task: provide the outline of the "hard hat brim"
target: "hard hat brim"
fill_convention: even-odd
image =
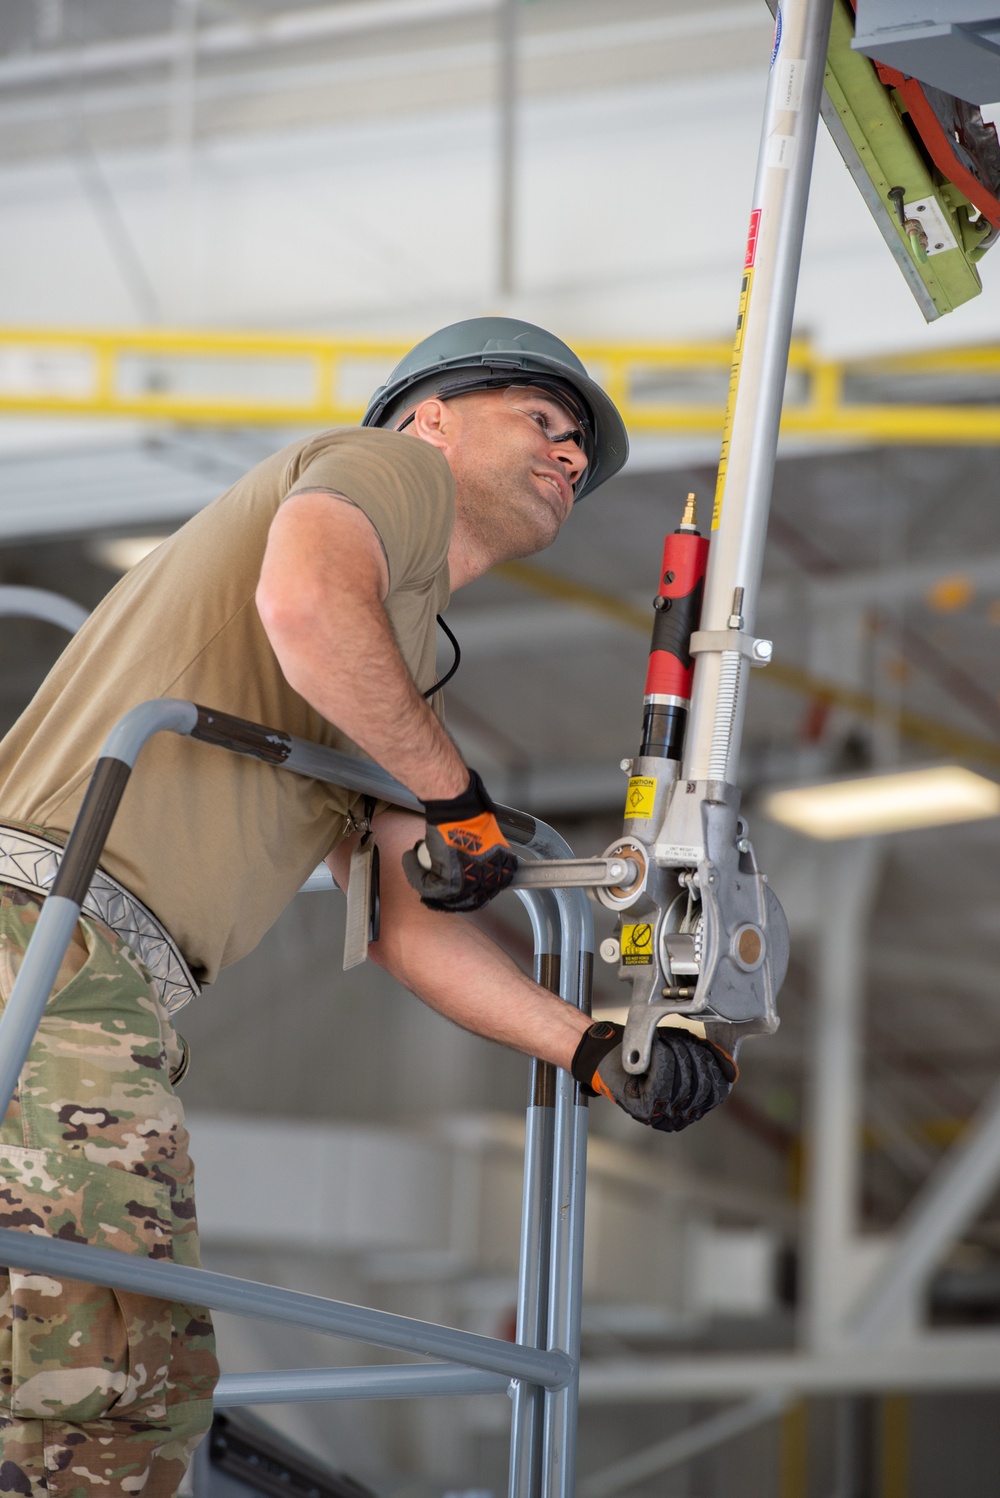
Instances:
[[[501,354],[490,352],[479,356],[466,354],[436,362],[433,368],[415,369],[379,388],[374,394],[361,424],[368,426],[384,425],[405,408],[407,394],[412,391],[417,401],[430,397],[434,385],[448,386],[460,375],[468,377],[467,390],[501,388],[511,385],[533,383],[532,376],[561,385],[576,393],[588,411],[593,434],[593,447],[583,479],[575,496],[577,501],[619,472],[627,460],[629,447],[627,431],[615,404],[599,385],[582,371],[539,353],[522,354],[505,352]],[[423,387],[418,397],[416,388]]]

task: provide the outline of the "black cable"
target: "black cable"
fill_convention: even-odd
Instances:
[[[461,652],[459,644],[455,636],[441,615],[436,615],[437,622],[453,647],[454,657],[451,667],[433,686],[422,694],[426,701],[440,690],[450,681],[457,671],[461,662]]]

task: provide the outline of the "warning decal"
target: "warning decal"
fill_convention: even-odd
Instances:
[[[620,949],[622,962],[625,966],[636,965],[651,965],[653,961],[653,926],[649,923],[622,924]]]
[[[758,208],[751,212],[745,259],[745,269],[752,269],[755,264],[757,241],[762,210]]]
[[[754,272],[753,265],[745,267],[742,282],[736,331],[731,366],[730,379],[717,480],[712,526],[713,531],[717,529],[720,522],[729,452],[729,447],[738,388],[746,320],[750,301]],[[752,224],[755,255],[756,249],[757,226]]]
[[[629,780],[624,815],[626,819],[651,819],[653,812],[657,782],[655,778],[631,777]]]

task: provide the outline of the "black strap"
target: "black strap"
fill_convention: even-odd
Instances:
[[[597,1095],[591,1084],[600,1064],[611,1051],[621,1044],[624,1034],[624,1026],[608,1021],[597,1021],[581,1037],[571,1062],[571,1074],[580,1085],[585,1095],[592,1097]]]
[[[372,853],[369,909],[368,914],[368,941],[373,943],[379,941],[381,908],[380,891],[380,855],[377,843],[373,842],[374,833],[373,820],[376,803],[376,798],[366,795],[363,800],[363,825],[365,830],[359,844],[359,849],[364,849],[372,841]]]
[[[437,623],[441,627],[453,648],[454,654],[453,662],[449,670],[429,689],[422,694],[424,699],[428,700],[448,683],[456,673],[461,663],[461,651],[457,639],[441,615],[436,615]]]

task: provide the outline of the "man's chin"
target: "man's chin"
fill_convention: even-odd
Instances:
[[[504,516],[502,523],[482,532],[487,537],[496,562],[527,558],[545,549],[552,544],[559,532],[562,522],[550,503],[536,493],[525,495],[523,491],[500,501],[502,508],[498,510],[494,501],[494,519]]]
[[[550,546],[556,538],[561,528],[562,520],[557,516],[548,503],[539,500],[529,513],[524,514],[521,524],[511,539],[518,549],[514,555],[518,557],[528,557]]]
[[[523,559],[534,555],[549,547],[555,540],[560,528],[557,524],[547,528],[537,527],[531,537],[526,534],[518,539],[517,550],[512,550],[509,560]]]

